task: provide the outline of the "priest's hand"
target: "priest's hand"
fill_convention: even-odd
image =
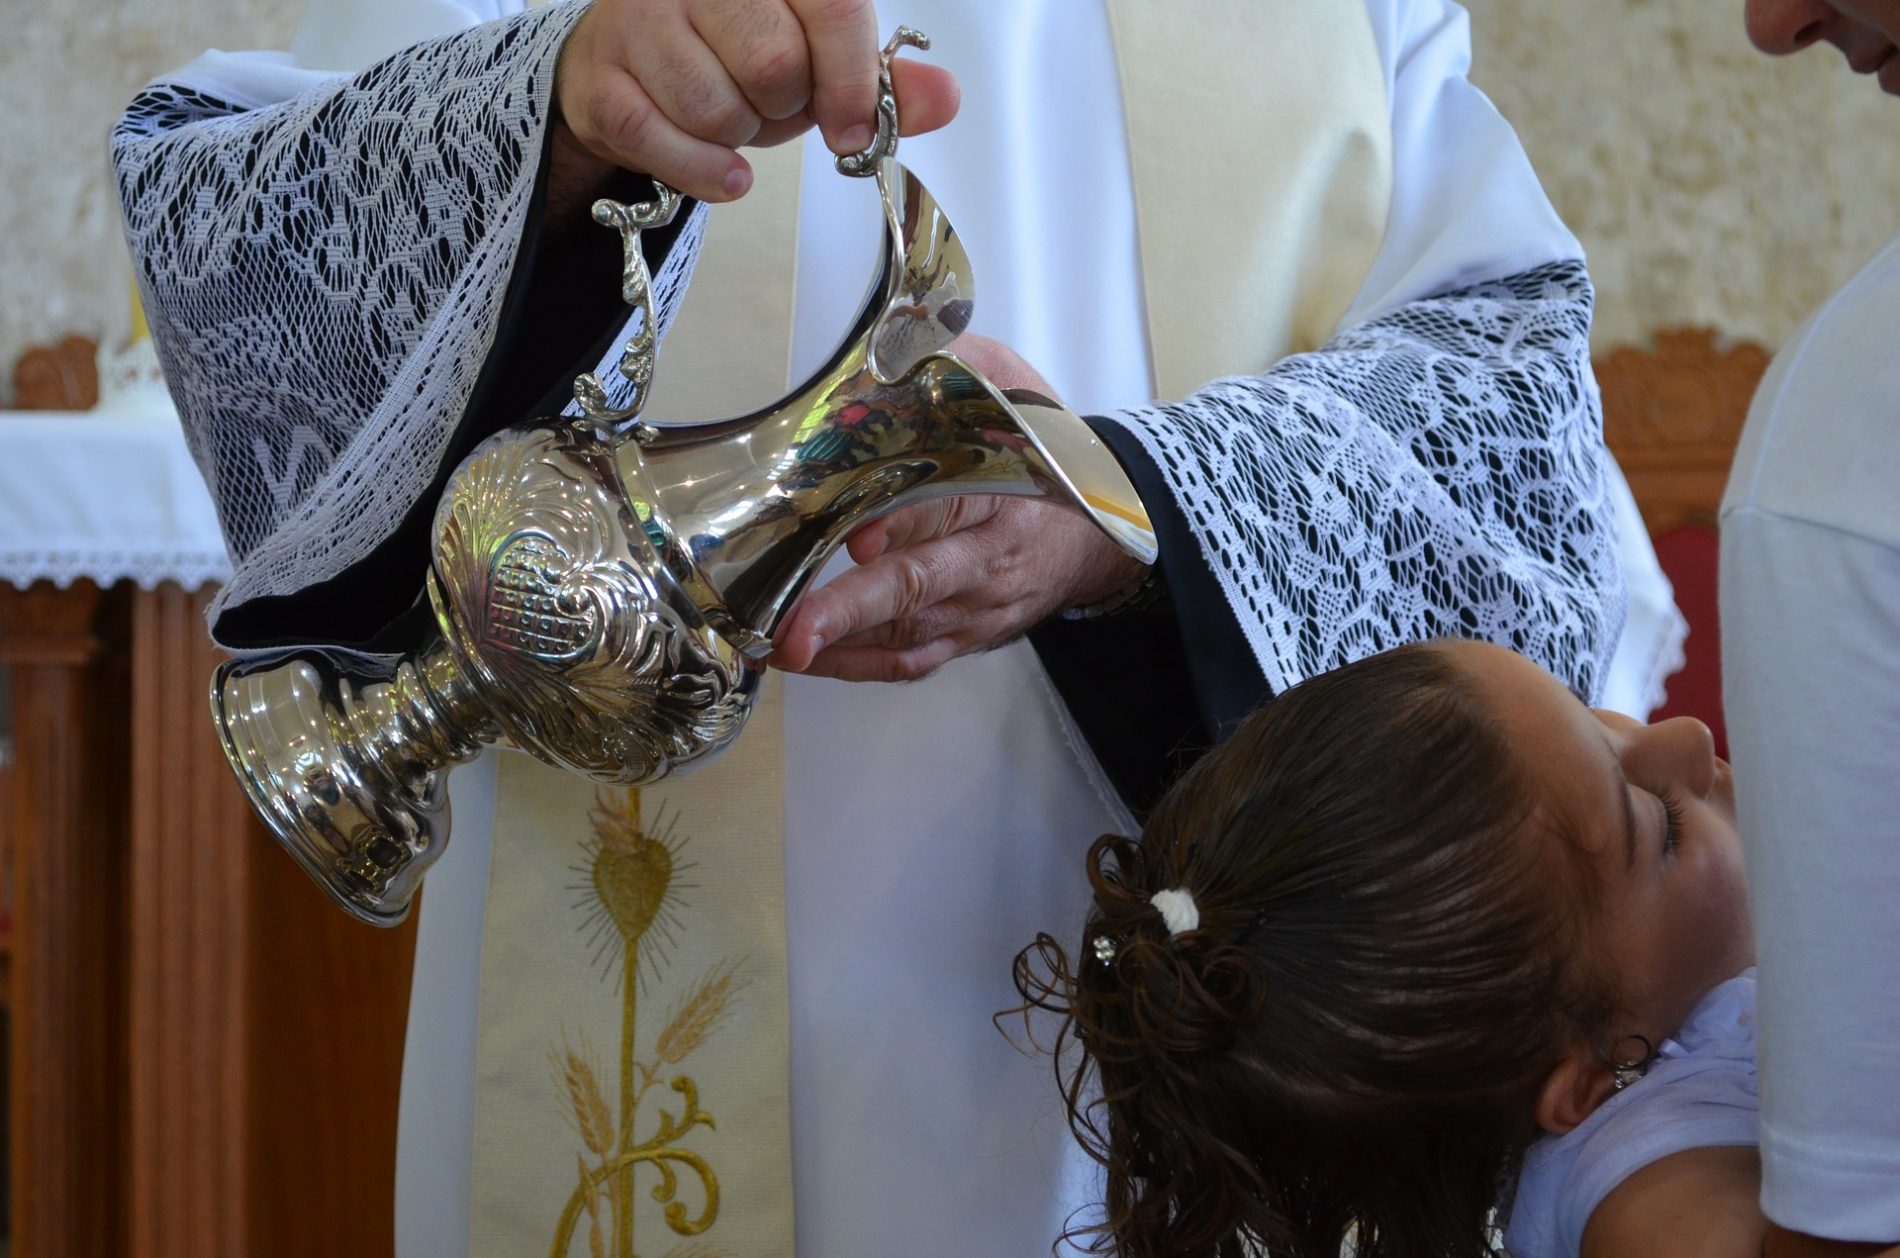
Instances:
[[[551,198],[579,202],[619,167],[658,178],[692,197],[711,202],[732,201],[750,189],[751,169],[737,148],[779,144],[817,124],[830,150],[842,154],[864,149],[874,134],[880,39],[872,0],[596,0],[570,34],[558,58],[554,90],[558,110],[550,176]],[[947,70],[923,62],[896,60],[892,68],[903,135],[932,131],[954,118],[959,102],[957,83]]]
[[[987,495],[942,499],[900,511],[864,526],[847,543],[857,566],[804,597],[780,627],[770,664],[789,671],[854,680],[899,681],[921,678],[955,658],[1008,643],[1057,611],[1104,601],[1136,585],[1146,570],[1079,514],[1038,499]],[[1021,387],[1056,396],[1038,373],[1004,344],[967,334],[950,347],[1002,388]]]

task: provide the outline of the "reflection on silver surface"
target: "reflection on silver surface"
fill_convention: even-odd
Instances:
[[[1003,392],[944,349],[968,325],[973,297],[969,261],[934,196],[888,154],[876,164],[887,238],[883,274],[838,351],[811,379],[773,406],[732,420],[676,428],[629,425],[651,372],[652,341],[636,334],[621,368],[637,386],[636,407],[611,411],[596,380],[576,382],[589,419],[536,421],[486,440],[455,472],[436,511],[428,592],[438,633],[387,677],[359,677],[318,652],[264,667],[226,664],[213,683],[212,704],[228,758],[259,812],[298,861],[354,916],[383,925],[403,919],[422,875],[449,837],[445,772],[502,741],[599,781],[636,785],[729,745],[749,715],[773,632],[811,578],[856,526],[902,506],[950,494],[997,493],[1042,496],[1089,516],[1126,552],[1151,562],[1156,548],[1147,516],[1120,466],[1079,418],[1053,401],[1025,391]],[[622,293],[648,303],[637,233],[671,209],[659,203],[596,213],[622,232],[628,257]]]

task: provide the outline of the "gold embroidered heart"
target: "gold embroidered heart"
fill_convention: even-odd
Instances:
[[[603,843],[596,851],[592,869],[592,880],[596,894],[624,940],[631,945],[647,930],[661,906],[672,875],[673,857],[664,844],[639,836],[630,842]]]

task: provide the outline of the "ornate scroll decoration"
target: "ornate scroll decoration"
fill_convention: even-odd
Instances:
[[[516,743],[544,759],[606,781],[645,782],[735,736],[751,703],[756,677],[702,623],[661,596],[653,575],[662,571],[644,536],[624,529],[625,501],[608,449],[571,425],[557,424],[487,443],[452,483],[438,511],[431,595],[459,664],[476,679],[496,720]]]
[[[619,372],[635,389],[628,407],[610,407],[604,384],[591,372],[577,378],[572,389],[586,416],[600,423],[619,424],[636,417],[644,407],[650,388],[657,351],[658,333],[649,273],[640,240],[641,230],[670,224],[682,199],[676,190],[655,179],[655,200],[628,205],[603,198],[592,204],[592,217],[602,225],[617,229],[621,234],[623,255],[622,300],[637,309],[640,319],[622,353]],[[635,435],[644,440],[647,434],[643,430]]]
[[[644,1164],[660,1175],[651,1193],[670,1232],[687,1238],[705,1233],[717,1220],[720,1195],[717,1175],[707,1160],[682,1142],[696,1127],[714,1127],[713,1116],[701,1108],[697,1083],[688,1075],[675,1073],[666,1084],[681,1100],[677,1117],[662,1106],[651,1134],[640,1140],[636,1127],[650,1089],[715,1033],[746,983],[735,976],[742,961],[720,963],[686,994],[654,1041],[651,1057],[636,1056],[638,993],[643,972],[658,974],[665,964],[657,949],[640,946],[657,923],[661,939],[670,935],[680,906],[673,892],[681,847],[670,824],[654,837],[642,825],[638,790],[598,793],[592,817],[594,840],[584,846],[588,862],[575,870],[587,880],[579,887],[600,947],[595,961],[618,962],[622,1000],[617,1111],[607,1103],[589,1045],[564,1044],[551,1054],[557,1093],[562,1094],[585,1151],[577,1153],[578,1183],[559,1215],[549,1258],[565,1258],[585,1215],[592,1258],[634,1258],[635,1173]],[[679,1198],[682,1174],[696,1180],[703,1205],[696,1214]]]

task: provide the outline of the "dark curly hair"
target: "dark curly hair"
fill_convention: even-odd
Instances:
[[[1055,1060],[1076,1135],[1107,1171],[1104,1217],[1063,1237],[1092,1251],[1136,1258],[1238,1258],[1264,1247],[1277,1258],[1338,1258],[1349,1238],[1359,1258],[1495,1254],[1492,1211],[1505,1203],[1534,1130],[1533,1109],[1542,1080],[1572,1046],[1599,1041],[1615,1007],[1611,986],[1586,957],[1580,928],[1599,897],[1573,846],[1543,828],[1511,748],[1450,655],[1427,644],[1384,653],[1300,684],[1268,703],[1170,789],[1136,840],[1104,835],[1088,852],[1094,900],[1077,963],[1046,933],[1016,958],[1015,978],[1025,1006],[1063,1016]],[[1150,897],[1173,887],[1192,893],[1200,926],[1172,937]]]

